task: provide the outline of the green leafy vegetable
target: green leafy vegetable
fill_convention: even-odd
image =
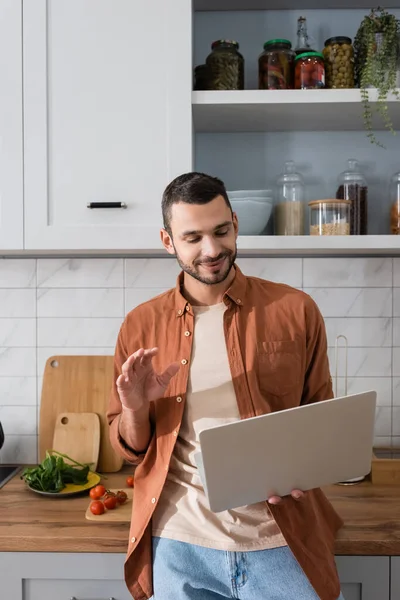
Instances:
[[[54,450],[46,451],[46,458],[38,466],[31,468],[26,468],[23,472],[21,476],[29,486],[36,490],[54,493],[59,493],[69,483],[80,485],[88,483],[88,475],[90,468],[89,464],[84,465],[77,462],[69,457]],[[68,460],[79,468],[66,463],[64,459]]]

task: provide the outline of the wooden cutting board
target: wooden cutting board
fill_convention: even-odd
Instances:
[[[45,366],[41,399],[39,426],[39,458],[41,462],[44,458],[46,450],[52,448],[54,430],[58,414],[66,412],[93,412],[98,414],[100,421],[100,446],[99,459],[97,468],[99,472],[115,472],[120,470],[124,460],[114,452],[109,439],[109,427],[106,419],[113,377],[113,356],[67,356],[53,356],[48,358]]]
[[[96,471],[99,459],[100,443],[100,417],[95,413],[86,413],[60,413],[56,418],[53,438],[52,449],[68,456],[82,464],[91,464],[91,471]]]
[[[117,508],[112,510],[108,510],[106,509],[104,514],[100,515],[95,515],[90,512],[90,507],[92,500],[88,503],[87,511],[86,509],[85,517],[87,520],[101,522],[111,522],[120,523],[125,522],[130,523],[131,520],[132,510],[133,488],[120,488],[127,493],[128,498],[126,502],[122,505],[117,506]],[[110,491],[116,492],[119,490],[113,489]]]

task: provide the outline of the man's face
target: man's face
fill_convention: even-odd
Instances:
[[[205,205],[179,203],[172,205],[171,224],[172,239],[163,229],[162,238],[164,245],[169,253],[176,255],[179,264],[183,271],[197,280],[208,285],[220,283],[226,279],[235,261],[237,252],[236,241],[238,228],[236,215],[231,213],[222,196],[218,196]]]

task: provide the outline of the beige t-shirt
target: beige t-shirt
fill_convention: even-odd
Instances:
[[[193,307],[195,318],[194,336],[186,404],[179,434],[172,457],[166,482],[153,517],[152,528],[153,535],[191,543],[211,548],[232,551],[244,551],[265,549],[285,546],[286,543],[265,502],[217,513],[210,510],[193,457],[200,450],[199,433],[202,429],[239,420],[239,413],[228,361],[223,325],[223,318],[226,307],[224,302],[216,305],[204,307]]]

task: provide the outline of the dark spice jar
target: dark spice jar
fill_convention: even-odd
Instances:
[[[357,160],[349,159],[347,162],[348,166],[348,170],[340,174],[338,181],[339,185],[336,195],[337,199],[351,200],[350,213],[350,235],[367,235],[368,229],[368,185],[364,176],[359,170]]]
[[[299,55],[295,59],[295,89],[320,89],[325,87],[325,67],[324,58],[321,53],[313,52],[307,52]]]
[[[212,43],[212,52],[207,56],[206,63],[208,70],[208,89],[213,90],[244,90],[244,58],[238,51],[239,45],[236,41],[230,40],[219,40]]]
[[[208,90],[208,78],[209,80],[208,72],[208,68],[206,64],[202,64],[195,67],[194,72],[194,90],[198,91],[203,90]]]
[[[264,44],[264,52],[260,55],[258,60],[259,70],[259,89],[279,90],[286,89],[293,89],[294,85],[294,63],[295,53],[291,48],[292,46],[290,41],[283,39],[275,39],[269,41]]]

